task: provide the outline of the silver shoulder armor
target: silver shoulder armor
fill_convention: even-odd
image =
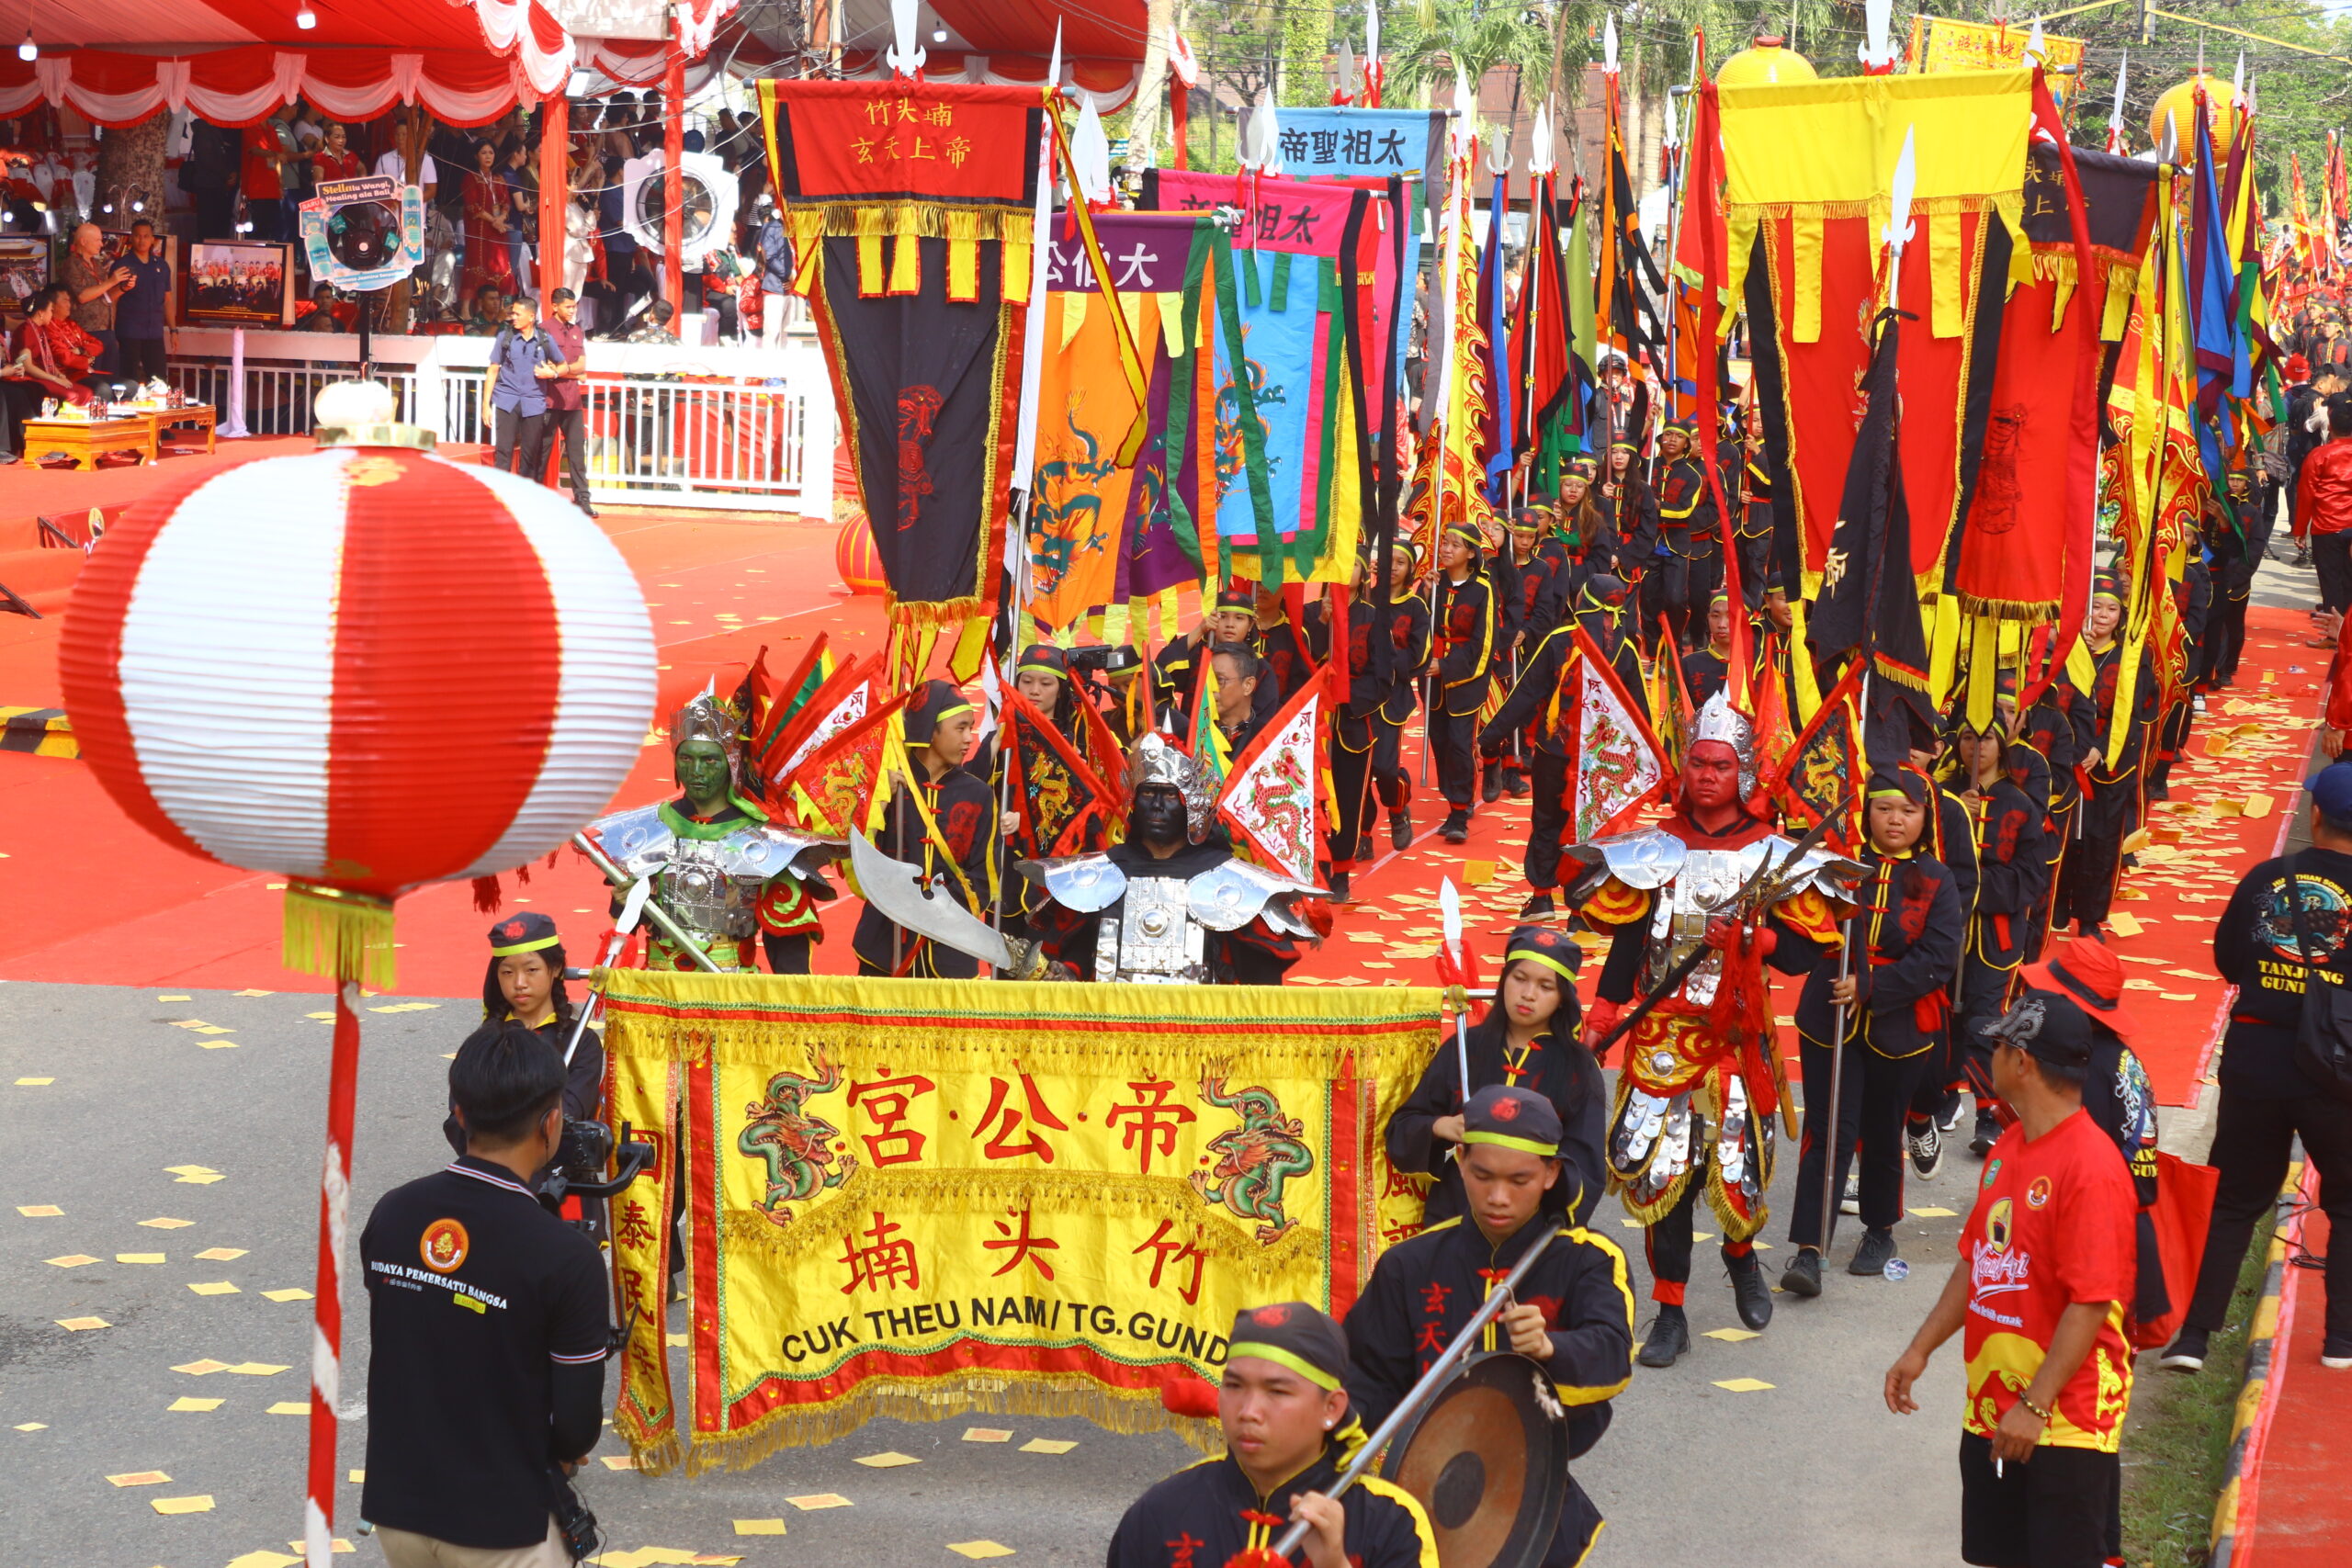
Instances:
[[[1016,868],[1065,907],[1080,913],[1095,913],[1114,905],[1126,891],[1126,874],[1103,852],[1084,855],[1019,861]]]
[[[662,819],[658,805],[649,805],[597,819],[589,826],[607,855],[634,876],[641,876],[659,869],[668,859],[676,837]]]
[[[767,824],[750,825],[722,841],[724,867],[731,874],[753,877],[765,881],[787,873],[802,882],[820,878],[825,863],[842,852],[842,842]]]
[[[1683,865],[1688,851],[1681,839],[1654,827],[1628,834],[1615,835],[1597,840],[1588,848],[1597,852],[1610,873],[1631,888],[1652,891],[1673,880]]]
[[[1286,907],[1298,896],[1329,897],[1323,890],[1285,878],[1234,857],[1191,878],[1186,885],[1192,913],[1204,927],[1222,931],[1236,930],[1264,913],[1276,927],[1291,934],[1312,935]]]
[[[1854,883],[1861,877],[1865,869],[1858,863],[1818,844],[1805,851],[1795,867],[1785,873],[1776,871],[1776,879],[1783,879],[1791,894],[1809,886],[1827,897],[1836,898],[1846,897]],[[1770,849],[1777,868],[1795,847],[1795,841],[1779,834],[1760,842]]]

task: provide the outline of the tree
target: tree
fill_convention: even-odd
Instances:
[[[162,227],[165,195],[164,150],[170,118],[168,112],[160,112],[130,128],[105,128],[99,143],[96,175],[96,204],[101,209],[109,202],[116,204],[114,212],[95,211],[88,216],[107,229],[126,229],[133,219],[132,203],[144,205],[137,216],[151,217]]]

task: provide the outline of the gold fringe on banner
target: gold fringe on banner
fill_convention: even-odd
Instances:
[[[1136,1434],[1173,1430],[1205,1456],[1224,1451],[1222,1432],[1213,1421],[1174,1416],[1163,1408],[1158,1390],[1115,1390],[1082,1374],[974,1371],[956,1377],[912,1380],[875,1377],[862,1381],[853,1392],[829,1404],[770,1412],[738,1433],[698,1437],[687,1459],[686,1472],[689,1476],[718,1469],[744,1470],[782,1449],[820,1446],[846,1438],[875,1418],[931,1422],[972,1415],[1084,1418],[1113,1433]]]
[[[1033,238],[1034,216],[1030,209],[1005,207],[956,207],[930,202],[803,204],[790,209],[786,220],[797,241],[805,232],[824,237],[879,238],[888,236],[977,241],[999,240],[1025,246]]]
[[[393,916],[391,901],[364,894],[289,880],[284,908],[281,961],[288,969],[339,980],[357,979],[364,987],[379,991],[390,990],[394,985]]]
[[[1988,598],[1963,592],[1959,595],[1960,606],[1963,614],[1972,617],[2040,625],[2056,620],[2060,606],[2056,601],[2022,601]]]
[[[811,1251],[831,1249],[865,1224],[872,1208],[967,1219],[981,1198],[1012,1208],[1155,1214],[1180,1208],[1200,1252],[1222,1264],[1236,1266],[1257,1280],[1277,1280],[1301,1261],[1318,1258],[1326,1243],[1322,1229],[1294,1224],[1271,1244],[1261,1243],[1225,1212],[1207,1203],[1191,1182],[1181,1177],[1107,1176],[1098,1172],[943,1169],[884,1171],[861,1164],[822,1206],[783,1225],[753,1213],[730,1209],[722,1219],[729,1245],[747,1244],[785,1266],[803,1261]]]
[[[754,975],[609,969],[597,972],[608,1011],[607,1052],[618,1055],[760,1065],[781,1050],[821,1051],[845,1069],[881,1070],[913,1049],[1001,1069],[1023,1063],[1067,1063],[1094,1073],[1148,1068],[1162,1075],[1216,1073],[1247,1050],[1274,1047],[1298,1055],[1324,1077],[1381,1078],[1420,1071],[1439,1037],[1441,991],[1432,987],[1303,988],[1232,987],[1148,987],[1107,984]]]

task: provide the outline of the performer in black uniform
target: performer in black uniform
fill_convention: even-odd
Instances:
[[[2074,855],[2082,812],[2084,767],[2094,746],[2095,709],[2089,694],[2077,690],[2063,669],[2041,691],[2016,726],[2022,745],[2045,761],[2049,829],[2043,847],[2049,868],[2042,902],[2036,910],[2028,937],[2028,958],[2039,955],[2048,930],[2065,923],[2058,899],[2066,861]],[[2018,760],[2011,757],[2012,777],[2018,774]]]
[[[1709,604],[1722,575],[1719,517],[1704,469],[1693,450],[1692,428],[1687,421],[1669,423],[1660,435],[1656,487],[1656,504],[1665,551],[1645,599],[1645,620],[1652,627],[1663,615],[1678,648],[1688,648],[1691,641],[1688,623],[1691,605]]]
[[[1367,1427],[1377,1427],[1462,1329],[1497,1283],[1532,1247],[1545,1249],[1514,1292],[1519,1300],[1484,1330],[1480,1349],[1514,1351],[1544,1363],[1570,1417],[1571,1458],[1589,1450],[1610,1423],[1609,1402],[1630,1382],[1634,1312],[1624,1256],[1611,1240],[1577,1226],[1560,1231],[1544,1206],[1548,1189],[1600,1183],[1560,1156],[1561,1125],[1549,1100],[1530,1089],[1495,1085],[1475,1093],[1465,1109],[1460,1169],[1469,1213],[1440,1223],[1383,1253],[1346,1322],[1351,1365],[1347,1382],[1355,1409]],[[1601,1522],[1599,1511],[1571,1477],[1556,1535],[1543,1562],[1546,1568],[1570,1568],[1582,1562]]]
[[[1401,733],[1413,706],[1414,688],[1428,657],[1428,606],[1415,590],[1415,556],[1409,545],[1398,544],[1391,559],[1390,663],[1385,679],[1372,654],[1379,607],[1361,601],[1350,606],[1349,694],[1335,712],[1329,739],[1335,829],[1329,839],[1335,901],[1347,898],[1346,881],[1358,863],[1371,858],[1375,799],[1387,809],[1391,847],[1400,851],[1411,843],[1410,780],[1401,762]],[[1311,645],[1328,646],[1329,626],[1323,604],[1309,607],[1307,629]],[[1359,590],[1374,581],[1369,568],[1359,568]]]
[[[2094,737],[2083,762],[2088,786],[2082,811],[2080,840],[2063,866],[2052,925],[2072,922],[2082,936],[2097,933],[2108,919],[2120,871],[2123,841],[2141,822],[2143,764],[2158,706],[2152,662],[2143,648],[2121,746],[2111,767],[2108,760],[2108,745],[2120,695],[2125,645],[2118,635],[2123,606],[2118,583],[2104,579],[2094,593],[2086,630],[2097,673],[2091,698]]]
[[[1544,517],[1533,510],[1521,510],[1511,519],[1508,547],[1488,558],[1488,580],[1494,586],[1498,613],[1495,660],[1498,679],[1509,687],[1564,612],[1553,558],[1543,547]],[[1522,725],[1519,735],[1507,736],[1501,747],[1481,746],[1485,762],[1484,800],[1492,803],[1507,791],[1513,798],[1525,798],[1531,788],[1526,755],[1532,741],[1532,726]]]
[[[1264,703],[1263,712],[1276,711],[1315,673],[1317,666],[1299,635],[1301,628],[1293,628],[1282,594],[1261,585],[1255,594],[1253,627],[1261,665],[1260,679],[1261,688],[1271,686],[1271,700]]]
[[[1163,723],[1177,733],[1188,733],[1204,650],[1216,643],[1238,644],[1258,654],[1265,650],[1257,625],[1258,594],[1251,585],[1233,582],[1220,590],[1193,629],[1167,646],[1153,660],[1153,711],[1163,716]],[[1262,683],[1253,697],[1253,713],[1260,717],[1270,716],[1280,705],[1272,686]]]
[[[1835,947],[1815,957],[1796,1012],[1806,1094],[1800,1168],[1789,1235],[1798,1252],[1781,1280],[1783,1292],[1809,1297],[1821,1293],[1822,1184],[1835,1045],[1847,1055],[1838,1093],[1835,1166],[1839,1188],[1859,1142],[1860,1152],[1860,1215],[1866,1232],[1848,1271],[1857,1275],[1879,1274],[1897,1252],[1892,1228],[1902,1214],[1903,1125],[1921,1073],[1941,1046],[1948,1020],[1948,993],[1960,956],[1962,919],[1951,874],[1925,849],[1933,788],[1922,773],[1908,765],[1875,771],[1866,790],[1865,878],[1857,890],[1860,905],[1845,928],[1855,951],[1843,980]],[[1835,1007],[1846,1003],[1843,1039],[1838,1039]]]
[[[1760,408],[1752,406],[1747,412],[1745,443],[1731,449],[1730,464],[1736,468],[1733,480],[1725,485],[1726,501],[1735,508],[1735,538],[1745,608],[1751,613],[1761,609],[1771,569],[1770,557],[1773,523],[1772,484],[1763,442],[1763,417]]]
[[[964,767],[978,716],[961,692],[946,681],[928,681],[919,699],[904,710],[905,740],[919,777],[895,782],[877,848],[893,859],[917,866],[977,916],[985,919],[991,904],[998,808],[989,785]],[[852,939],[860,974],[967,979],[978,976],[978,960],[899,928],[870,903],[862,911]]]
[[[1439,784],[1451,810],[1439,833],[1449,843],[1465,842],[1476,786],[1476,729],[1491,679],[1495,624],[1490,586],[1480,572],[1482,541],[1476,527],[1458,523],[1445,528],[1439,547],[1440,574],[1431,622],[1435,670],[1427,720],[1427,740],[1435,753]]]
[[[1702,706],[1716,693],[1724,690],[1729,681],[1731,650],[1731,611],[1726,594],[1717,592],[1710,596],[1705,624],[1709,638],[1705,646],[1683,656],[1681,665],[1694,711]]]
[[[1577,647],[1571,626],[1555,627],[1531,653],[1496,716],[1479,732],[1481,750],[1493,756],[1516,735],[1529,736],[1533,773],[1529,832],[1523,871],[1532,891],[1521,910],[1521,919],[1538,919],[1552,914],[1563,852],[1573,830],[1573,781],[1569,775],[1566,741],[1558,725],[1562,682]],[[1614,579],[1592,579],[1588,584],[1589,594],[1594,583]]]
[[[1597,1064],[1577,1036],[1580,1010],[1574,986],[1582,951],[1565,932],[1543,926],[1522,926],[1511,933],[1491,1005],[1485,1018],[1465,1034],[1470,1094],[1497,1084],[1532,1089],[1547,1099],[1561,1122],[1566,1159],[1577,1169],[1600,1171],[1609,1092]],[[1448,1038],[1440,1044],[1411,1095],[1388,1121],[1385,1145],[1394,1168],[1436,1179],[1424,1204],[1424,1224],[1457,1217],[1466,1212],[1459,1167],[1464,1132],[1462,1052]],[[1601,1195],[1601,1184],[1593,1181],[1573,1194],[1555,1185],[1546,1195],[1552,1209],[1567,1208],[1575,1224],[1586,1224]]]
[[[1303,1550],[1309,1568],[1435,1568],[1436,1540],[1420,1505],[1396,1484],[1368,1474],[1335,1501],[1328,1495],[1366,1437],[1341,1382],[1349,1368],[1349,1341],[1331,1317],[1306,1303],[1288,1302],[1243,1310],[1236,1318],[1216,1403],[1227,1446],[1221,1458],[1202,1461],[1153,1486],[1125,1512],[1109,1545],[1105,1568],[1221,1568],[1251,1549],[1267,1551],[1295,1519],[1313,1522]]]
[[[1658,558],[1664,549],[1657,498],[1635,465],[1636,448],[1631,441],[1620,441],[1610,447],[1606,478],[1598,485],[1600,508],[1607,521],[1614,564],[1614,574],[1625,581],[1645,607],[1649,592],[1643,588],[1646,574],[1660,564]],[[1639,636],[1645,647],[1654,636],[1654,622],[1646,621]]]

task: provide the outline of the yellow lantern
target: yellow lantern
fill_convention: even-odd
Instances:
[[[2234,96],[2230,83],[2202,73],[2162,94],[2155,105],[2148,126],[2152,147],[2161,150],[2165,144],[2167,120],[2172,123],[2176,163],[2186,163],[2192,157],[2195,111],[2194,94],[2201,82],[2207,96],[2209,119],[2216,148],[2226,148],[2233,138],[2233,127],[2229,112]]]
[[[1758,35],[1751,47],[1729,57],[1717,71],[1716,83],[1726,86],[1815,81],[1817,75],[1806,58],[1785,47],[1783,38],[1777,35]]]

